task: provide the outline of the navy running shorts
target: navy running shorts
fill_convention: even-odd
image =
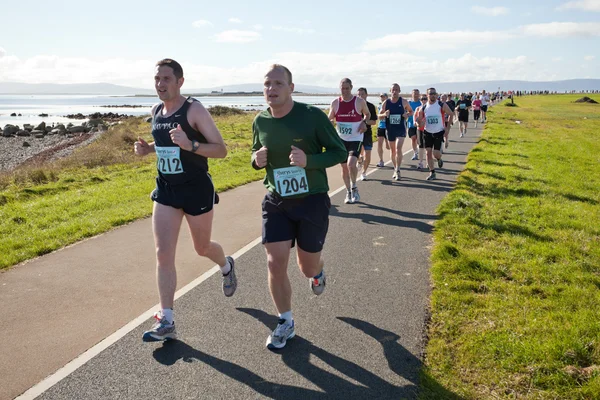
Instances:
[[[200,174],[191,181],[181,184],[174,185],[169,183],[158,175],[156,178],[156,187],[152,192],[150,197],[153,201],[163,205],[183,210],[186,214],[194,216],[200,215],[212,211],[214,204],[218,204],[218,197],[215,192],[213,184],[210,176],[207,172]]]
[[[320,252],[323,248],[328,230],[331,202],[328,193],[317,193],[300,198],[286,199],[276,193],[270,192],[265,195],[262,205],[262,244],[292,240],[292,248],[297,240],[299,248],[307,252],[314,253]]]

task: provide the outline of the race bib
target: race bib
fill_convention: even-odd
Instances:
[[[460,105],[460,109],[464,109],[463,110],[466,108],[466,104],[462,103]]]
[[[389,118],[390,120],[390,124],[401,124],[402,120],[402,115],[398,114],[391,114]]]
[[[274,169],[274,176],[277,192],[283,197],[292,196],[308,192],[309,191],[305,169],[300,167],[294,166],[293,167]]]
[[[439,116],[428,116],[427,119],[427,124],[430,125],[435,125],[439,123]]]
[[[157,155],[157,168],[160,173],[165,174],[179,174],[184,172],[182,166],[180,155],[181,147],[161,147],[155,146],[155,150]]]
[[[339,134],[344,135],[351,135],[353,130],[353,127],[352,123],[337,122],[337,126]]]

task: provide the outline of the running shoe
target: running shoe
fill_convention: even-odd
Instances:
[[[366,181],[367,179],[367,175],[365,173],[361,173],[360,178],[358,178],[362,181]]]
[[[379,167],[384,167],[384,163],[385,162],[381,161],[377,163],[376,166]]]
[[[395,178],[393,178],[397,181],[401,180],[401,173],[400,169],[398,169],[395,175]]]
[[[355,188],[352,188],[352,194],[351,192],[352,199],[352,203],[355,203],[360,201],[360,196],[357,187],[353,187]]]
[[[319,278],[310,278],[310,285],[311,289],[315,295],[319,295],[322,294],[325,288],[326,284],[326,277],[323,269],[322,271]]]
[[[418,153],[415,152],[412,158],[410,159],[412,160],[416,160],[420,159],[418,157]]]
[[[393,180],[397,180],[397,171],[395,170],[392,177]]]
[[[417,169],[420,170],[424,169],[424,165],[422,161],[421,160],[418,164]]]
[[[352,197],[352,193],[349,191],[347,191],[346,196],[344,202],[345,204],[352,203],[353,201]]]
[[[157,320],[156,321],[152,328],[144,333],[142,338],[144,342],[151,342],[173,340],[177,338],[177,335],[174,322],[170,325],[164,317],[163,318],[159,310],[153,317]]]
[[[237,288],[237,278],[236,278],[234,265],[235,263],[233,258],[227,255],[226,259],[230,262],[231,269],[228,274],[222,276],[222,291],[226,297],[231,297],[235,292]]]
[[[429,181],[437,179],[436,178],[436,174],[435,172],[431,172],[429,176],[425,179]]]
[[[442,168],[444,163],[442,159],[441,158],[437,160],[438,166],[440,168]]]
[[[444,143],[444,148],[447,149],[449,144],[449,140],[446,140]]]
[[[266,347],[271,350],[276,349],[280,349],[286,346],[287,340],[292,339],[295,335],[295,325],[293,319],[291,323],[289,323],[284,319],[279,319],[277,327],[275,329],[267,339],[266,343]]]
[[[461,139],[462,137],[463,139],[464,135],[461,131],[460,136]]]

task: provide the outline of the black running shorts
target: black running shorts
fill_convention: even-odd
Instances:
[[[265,197],[262,203],[262,244],[292,240],[292,248],[297,240],[299,248],[307,252],[314,253],[320,252],[323,248],[329,225],[329,212],[331,205],[330,199],[327,193],[312,194],[302,198],[286,199],[275,193],[269,192]]]
[[[377,131],[377,137],[387,137],[386,132],[386,128],[378,128]]]
[[[353,156],[358,158],[360,156],[362,144],[362,141],[346,141],[342,140],[348,153],[348,156]],[[343,160],[342,164],[347,162],[347,160]]]
[[[417,128],[415,127],[412,127],[408,128],[408,134],[409,138],[411,138],[417,135]]]
[[[176,185],[171,184],[159,176],[156,179],[156,187],[150,196],[152,200],[160,204],[182,210],[187,214],[195,216],[210,212],[218,201],[210,175],[206,172],[201,174],[192,181]]]
[[[430,133],[425,130],[423,133],[425,148],[432,148],[439,151],[441,148],[443,142],[444,136],[445,131],[441,131],[436,133]]]

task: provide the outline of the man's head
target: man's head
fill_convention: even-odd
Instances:
[[[401,91],[399,84],[395,83],[391,86],[390,90],[393,99],[397,99],[400,95],[400,89]]]
[[[272,64],[264,77],[263,91],[267,104],[272,108],[277,108],[293,102],[292,98],[292,94],[294,90],[294,84],[292,81],[292,75],[288,68],[279,64]]]
[[[444,103],[448,100],[448,96],[445,94],[444,93],[441,97],[442,102],[444,102]]]
[[[368,93],[366,88],[362,87],[357,90],[357,92],[358,96],[364,100],[366,101],[368,96]]]
[[[415,101],[419,101],[420,96],[420,92],[419,89],[413,89],[412,92],[412,100]]]
[[[184,82],[183,71],[181,65],[174,60],[166,58],[157,62],[155,68],[155,88],[160,99],[160,100],[165,101],[173,100],[180,96],[180,89]]]
[[[431,103],[433,104],[437,99],[438,94],[437,93],[436,89],[432,87],[427,89],[427,96],[429,103]]]
[[[340,85],[339,85],[342,98],[345,100],[348,100],[352,98],[352,90],[353,86],[352,85],[352,81],[348,78],[344,78],[340,81]]]
[[[388,97],[387,93],[382,93],[378,96],[380,97],[380,101],[383,103],[384,102],[388,99]]]

